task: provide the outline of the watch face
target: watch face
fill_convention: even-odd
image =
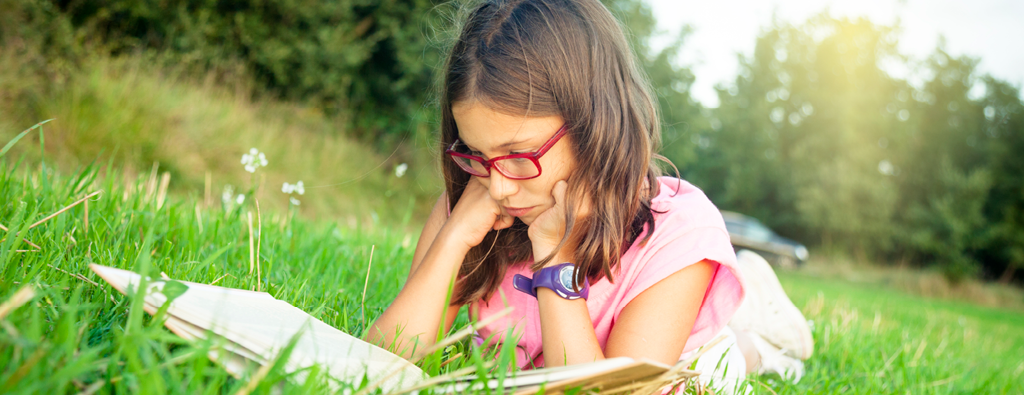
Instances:
[[[559,283],[568,291],[573,291],[573,272],[574,268],[570,266],[565,266],[560,269],[558,277]]]

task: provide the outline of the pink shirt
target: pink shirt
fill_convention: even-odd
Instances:
[[[703,260],[718,262],[692,330],[683,350],[684,355],[706,343],[725,327],[738,307],[744,293],[736,274],[736,257],[720,212],[700,189],[687,182],[667,177],[660,177],[660,194],[651,201],[656,225],[654,233],[645,245],[639,245],[641,237],[625,252],[616,271],[613,283],[604,278],[591,285],[587,305],[598,342],[603,350],[619,314],[631,300],[656,283],[681,269]],[[538,304],[535,298],[513,288],[512,279],[516,273],[532,278],[528,262],[508,269],[500,287],[487,302],[478,302],[471,305],[473,311],[479,310],[481,319],[494,314],[509,306],[514,306],[514,312],[478,330],[479,338],[501,343],[509,334],[518,339],[517,365],[521,368],[543,367],[542,342]]]

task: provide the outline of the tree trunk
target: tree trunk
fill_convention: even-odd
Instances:
[[[1012,280],[1017,269],[1018,268],[1016,263],[1010,263],[1004,271],[1000,277],[998,281],[1001,284],[1009,284]]]

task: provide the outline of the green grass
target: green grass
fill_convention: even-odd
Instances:
[[[95,388],[101,393],[234,393],[250,381],[231,377],[204,356],[211,344],[192,344],[179,339],[142,312],[139,305],[103,283],[86,266],[91,263],[143,271],[155,277],[163,273],[172,278],[254,290],[258,280],[249,271],[247,212],[255,212],[252,199],[232,208],[202,206],[201,199],[184,194],[170,197],[162,205],[147,176],[128,182],[110,167],[87,166],[64,176],[50,170],[26,169],[9,155],[0,159],[0,222],[12,229],[0,235],[0,301],[5,301],[26,283],[36,286],[39,295],[0,322],[0,393],[72,393]],[[927,299],[876,286],[823,279],[800,273],[782,273],[782,280],[795,302],[813,322],[818,351],[808,363],[808,375],[797,385],[756,377],[757,393],[1019,393],[1023,391],[1024,313],[954,302]],[[358,334],[393,300],[404,280],[417,236],[400,225],[341,224],[328,220],[310,220],[276,208],[263,208],[261,256],[263,290],[348,333]],[[441,369],[437,366],[445,357],[441,352],[424,362],[431,375],[478,365],[495,357],[476,354],[463,342],[446,354],[467,353]],[[104,193],[89,203],[88,230],[84,205],[78,206],[34,228],[27,226],[97,189]],[[325,378],[314,374],[304,385],[285,379],[282,393],[306,393],[326,390]],[[258,383],[255,393],[271,393],[286,375],[275,368]],[[371,246],[376,246],[365,305],[361,301]],[[40,252],[15,252],[30,247],[19,240],[23,237],[42,247]]]
[[[799,273],[781,273],[780,278],[792,299],[815,324],[816,353],[807,363],[808,373],[799,384],[777,383],[772,387],[781,393],[913,393],[1018,394],[1024,391],[1024,313],[1012,310],[978,306],[970,303],[923,298],[881,286],[814,277]]]
[[[205,345],[188,345],[142,314],[138,306],[105,284],[86,267],[91,263],[144,271],[151,275],[207,283],[220,279],[218,285],[254,290],[257,276],[249,273],[247,212],[256,210],[250,205],[237,206],[231,211],[211,207],[195,213],[196,202],[172,198],[158,208],[156,196],[147,189],[145,179],[125,187],[116,173],[101,174],[89,167],[70,178],[35,172],[20,172],[4,161],[0,166],[0,221],[10,229],[0,247],[0,300],[6,300],[26,283],[35,285],[40,295],[5,319],[0,331],[0,393],[74,393],[96,382],[106,382],[104,391],[155,393],[228,393],[246,382],[233,380],[205,358]],[[417,235],[385,228],[340,227],[330,221],[314,222],[270,210],[262,212],[262,243],[260,251],[264,290],[349,333],[358,334],[395,296],[405,278]],[[88,232],[84,205],[80,205],[35,228],[24,230],[32,223],[96,189],[104,193],[89,204]],[[375,247],[373,268],[366,293],[365,320],[361,299],[371,245]],[[37,252],[15,252],[29,247],[19,242],[21,235],[43,248]],[[276,381],[271,373],[264,390]]]

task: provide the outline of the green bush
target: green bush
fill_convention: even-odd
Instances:
[[[437,55],[426,34],[427,20],[434,5],[429,0],[391,1],[350,0],[325,2],[312,0],[143,2],[130,0],[62,2],[16,0],[4,3],[0,41],[9,42],[29,41],[26,47],[37,48],[46,55],[47,62],[68,62],[73,64],[81,60],[86,36],[91,44],[90,53],[97,50],[114,56],[141,52],[164,64],[193,67],[198,70],[222,70],[226,73],[241,71],[243,78],[252,78],[261,91],[279,98],[308,102],[322,108],[327,113],[349,119],[356,132],[369,137],[379,133],[407,135],[422,121],[422,107],[431,78],[431,65],[436,63]]]

